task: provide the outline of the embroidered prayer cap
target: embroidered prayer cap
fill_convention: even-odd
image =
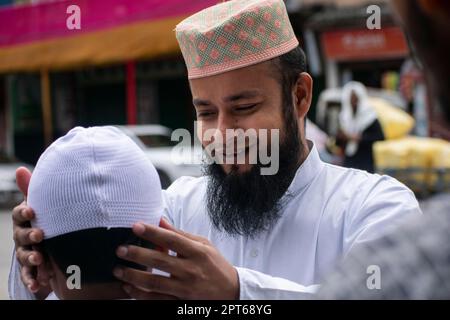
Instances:
[[[187,18],[177,25],[175,31],[188,71],[188,78],[192,79],[210,76],[263,62],[284,54],[290,51],[299,45],[288,16],[283,0],[232,0],[205,9]]]

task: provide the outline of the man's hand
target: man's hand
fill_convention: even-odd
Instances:
[[[193,299],[239,299],[239,283],[236,269],[211,245],[207,239],[177,230],[165,221],[163,219],[159,227],[138,223],[133,226],[134,233],[140,237],[151,242],[160,247],[177,252],[177,256],[172,256],[160,251],[134,246],[120,246],[117,250],[117,254],[120,258],[131,261],[151,268],[155,268],[170,273],[171,277],[166,277],[130,268],[120,267],[116,268],[114,272],[115,276],[126,283],[124,289],[134,299],[157,299],[164,298]]]
[[[50,290],[48,284],[48,274],[44,272],[44,268],[39,268],[44,264],[44,259],[41,253],[34,249],[33,246],[39,244],[43,239],[43,233],[41,229],[31,228],[30,222],[34,217],[34,212],[27,206],[26,201],[28,187],[31,176],[31,172],[23,167],[16,169],[16,183],[26,199],[22,203],[14,208],[12,216],[13,222],[13,234],[16,251],[16,257],[21,266],[21,277],[22,281],[28,289],[39,297],[46,297]]]

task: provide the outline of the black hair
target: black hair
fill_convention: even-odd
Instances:
[[[292,94],[291,96],[292,89],[296,83],[301,73],[306,72],[306,57],[304,52],[299,45],[297,47],[286,53],[280,56],[273,59],[272,60],[277,72],[277,77],[282,87],[283,93],[283,99],[287,102],[292,101]]]
[[[116,254],[117,247],[123,244],[128,245],[133,245],[150,248],[154,247],[150,243],[139,238],[134,234],[130,228],[94,228],[69,233],[44,240],[40,246],[40,248],[46,258],[51,257],[57,266],[66,277],[71,274],[66,274],[67,268],[71,265],[75,265],[79,267],[81,272],[81,284],[110,283],[118,280],[112,274],[113,268],[119,264],[125,266],[141,270],[146,270],[143,266],[118,258]]]
[[[271,60],[273,64],[276,73],[275,75],[281,85],[283,106],[283,116],[286,123],[292,123],[293,112],[292,89],[296,84],[301,73],[306,72],[307,70],[307,65],[305,53],[299,45],[290,51],[282,55]],[[296,125],[295,121],[291,124]]]

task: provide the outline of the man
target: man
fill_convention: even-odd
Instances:
[[[312,79],[305,71],[305,58],[292,29],[283,0],[236,0],[214,6],[189,17],[177,26],[176,32],[187,67],[195,109],[203,131],[199,135],[211,129],[222,136],[229,129],[280,131],[279,170],[275,175],[262,175],[263,163],[250,164],[250,145],[238,152],[245,152],[245,164],[228,163],[207,165],[205,176],[200,178],[183,177],[174,182],[163,194],[166,220],[161,223],[162,228],[137,223],[133,230],[138,236],[178,254],[163,257],[153,250],[123,246],[117,252],[121,258],[169,273],[171,277],[120,267],[114,273],[127,284],[123,288],[135,299],[295,299],[306,298],[315,291],[322,278],[334,265],[338,259],[360,244],[376,239],[391,230],[406,217],[420,215],[418,204],[412,192],[394,179],[357,170],[332,166],[322,162],[313,143],[305,139],[304,124],[312,96]],[[10,286],[12,298],[30,298],[24,284],[39,297],[47,294],[45,274],[38,272],[37,279],[31,274],[42,262],[42,256],[26,247],[42,240],[41,230],[27,228],[26,222],[34,215],[24,202],[13,211],[17,260],[13,259]],[[25,191],[29,174],[22,169],[18,173],[18,184]],[[206,148],[216,140],[201,139],[202,145]],[[264,147],[269,139],[259,139],[258,148]],[[238,153],[225,153],[236,159]]]

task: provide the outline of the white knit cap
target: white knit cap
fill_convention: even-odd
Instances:
[[[108,126],[86,128],[76,127],[54,142],[41,156],[32,175],[28,192],[28,205],[34,210],[36,217],[32,222],[32,226],[43,230],[45,239],[76,231],[94,228],[132,227],[135,222],[142,222],[158,226],[162,213],[162,198],[160,181],[156,170],[144,153],[132,140],[117,128]]]

